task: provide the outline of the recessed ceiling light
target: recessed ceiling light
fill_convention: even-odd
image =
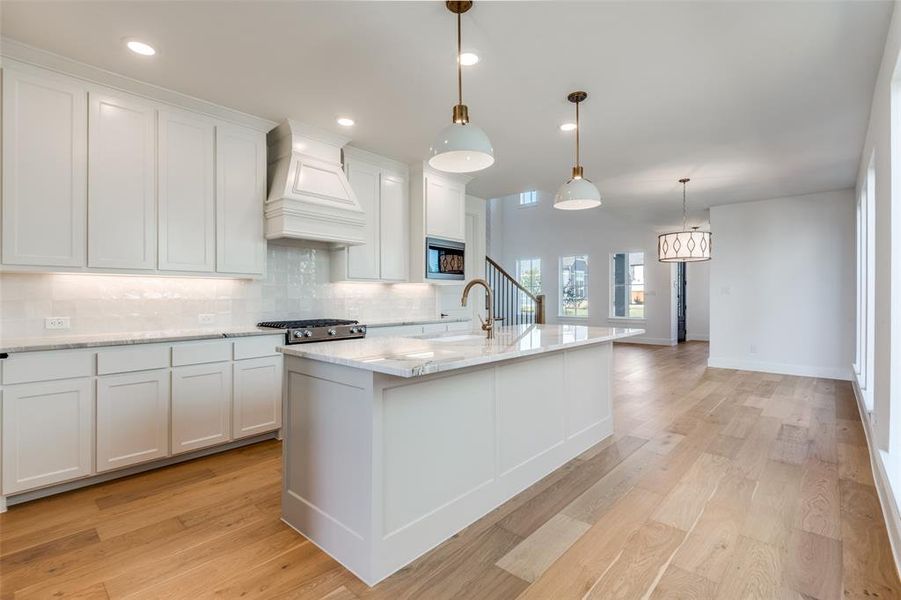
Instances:
[[[574,123],[572,122],[568,122],[560,125],[560,130],[566,132],[575,130],[578,126]]]
[[[337,118],[337,123],[341,126],[345,127],[349,127],[353,126],[356,122],[352,119],[347,117],[341,117]]]
[[[480,59],[478,55],[474,53],[470,52],[461,53],[459,58],[461,66],[470,66],[474,65],[478,63]]]
[[[137,54],[145,56],[151,56],[156,54],[156,50],[150,45],[140,41],[132,40],[127,42],[128,49]]]

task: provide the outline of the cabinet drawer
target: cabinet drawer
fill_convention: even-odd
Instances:
[[[397,336],[399,337],[415,335],[421,335],[423,332],[423,325],[406,325],[403,326],[368,327],[367,331],[367,337],[382,337]]]
[[[447,331],[447,325],[443,323],[429,323],[423,325],[422,329],[424,334],[441,333]]]
[[[164,368],[169,367],[169,346],[156,344],[122,349],[111,349],[98,352],[97,357],[97,366],[99,375],[140,371]]]
[[[285,344],[285,339],[284,335],[277,335],[275,336],[259,336],[242,338],[234,340],[234,359],[239,360],[277,355],[277,347]]]
[[[45,381],[90,376],[94,374],[94,352],[81,350],[71,351],[56,351],[25,353],[14,353],[3,361],[2,383],[6,385],[39,381]]]
[[[447,323],[446,327],[448,332],[466,331],[470,331],[474,330],[472,321],[464,321],[462,322],[451,322]]]
[[[212,341],[214,342],[195,343],[174,345],[172,348],[172,366],[178,366],[230,361],[232,358],[232,341]]]

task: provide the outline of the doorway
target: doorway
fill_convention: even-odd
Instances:
[[[686,263],[680,261],[677,265],[676,285],[677,303],[676,309],[677,317],[677,342],[681,343],[685,342],[687,337],[686,318]]]

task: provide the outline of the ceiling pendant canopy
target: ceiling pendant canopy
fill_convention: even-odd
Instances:
[[[682,212],[683,216],[683,226],[681,231],[658,235],[658,261],[663,262],[691,262],[706,261],[711,259],[711,233],[707,231],[700,231],[698,227],[687,228],[686,211],[686,184],[690,181],[689,177],[678,180],[683,186]]]
[[[446,7],[457,16],[457,68],[458,104],[453,107],[452,122],[440,132],[430,150],[429,165],[437,170],[454,173],[466,173],[482,170],[492,165],[495,161],[493,146],[483,130],[469,122],[468,107],[463,104],[462,95],[461,25],[461,15],[472,7],[472,1],[446,1]]]
[[[593,208],[602,204],[599,190],[591,181],[583,177],[583,169],[580,163],[580,141],[579,104],[587,98],[587,92],[577,91],[568,95],[567,99],[576,105],[576,146],[575,165],[572,171],[572,178],[560,187],[554,199],[554,208],[565,210],[577,210]]]

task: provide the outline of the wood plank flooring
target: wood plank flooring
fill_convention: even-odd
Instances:
[[[616,436],[592,448],[373,589],[368,588],[328,556],[280,522],[280,443],[271,441],[15,507],[0,517],[0,599],[61,598],[248,598],[331,600],[394,599],[769,599],[899,598],[901,591],[873,481],[864,434],[850,386],[844,382],[706,368],[707,344],[690,343],[674,348],[617,345],[614,354]]]

